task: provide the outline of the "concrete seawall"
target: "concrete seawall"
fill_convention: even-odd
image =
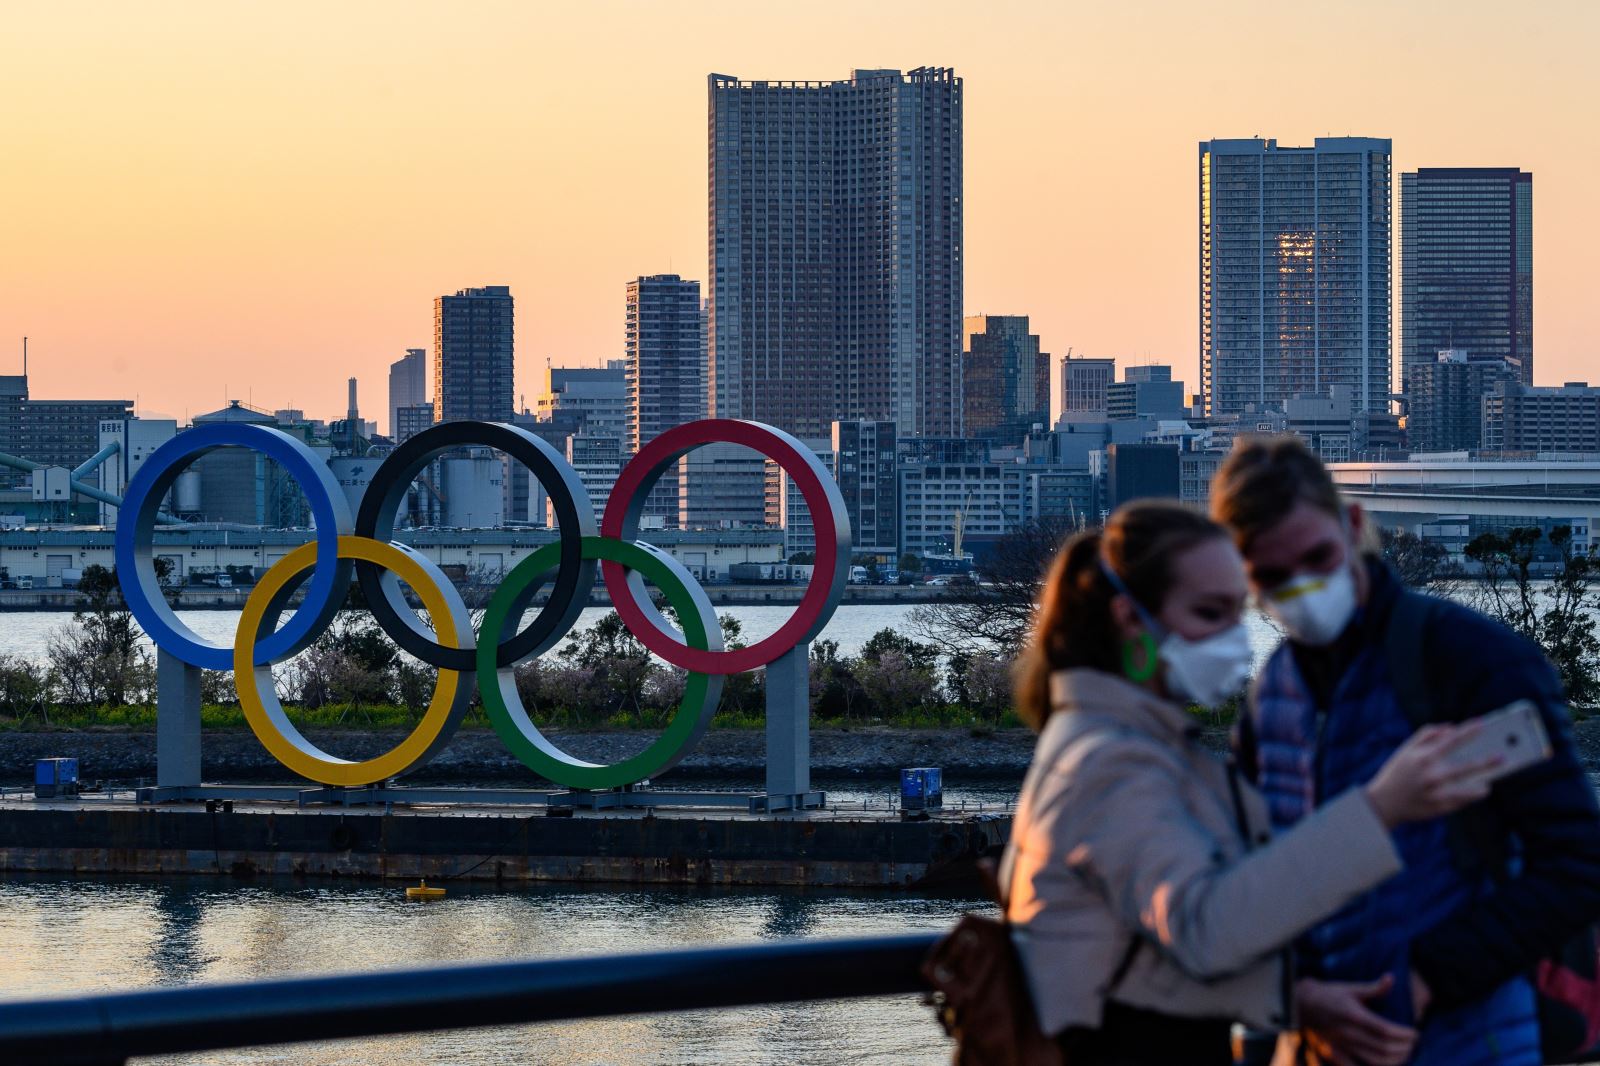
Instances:
[[[509,883],[543,881],[660,884],[897,888],[910,886],[976,888],[975,859],[999,851],[1010,830],[1009,815],[938,814],[924,821],[904,821],[884,813],[812,811],[765,815],[686,810],[581,812],[553,818],[540,809],[479,806],[301,809],[290,803],[239,801],[230,810],[193,803],[152,806],[98,799],[44,801],[12,798],[0,803],[0,872],[103,874],[325,877]]]

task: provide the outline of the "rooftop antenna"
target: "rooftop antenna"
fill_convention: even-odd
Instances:
[[[28,338],[25,334],[23,338],[22,353],[22,374],[25,379],[28,374]]]

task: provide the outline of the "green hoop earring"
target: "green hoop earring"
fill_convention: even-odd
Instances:
[[[1136,684],[1143,684],[1155,675],[1158,665],[1158,652],[1153,636],[1148,632],[1142,632],[1138,638],[1125,640],[1122,647],[1122,663],[1124,671],[1129,680]],[[1135,666],[1134,659],[1135,649],[1143,650],[1144,662],[1142,666]]]

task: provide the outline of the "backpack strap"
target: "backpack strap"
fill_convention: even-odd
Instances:
[[[1393,605],[1384,636],[1385,651],[1397,700],[1415,729],[1446,719],[1456,708],[1443,708],[1436,703],[1424,652],[1427,631],[1437,612],[1440,602],[1432,597],[1402,589]]]

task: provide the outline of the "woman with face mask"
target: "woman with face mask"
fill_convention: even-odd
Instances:
[[[1284,948],[1301,932],[1402,867],[1389,831],[1403,822],[1436,817],[1483,796],[1486,765],[1451,757],[1472,728],[1427,728],[1394,754],[1378,776],[1274,840],[1262,799],[1201,743],[1190,705],[1217,707],[1244,686],[1252,658],[1242,618],[1249,592],[1241,558],[1223,528],[1177,503],[1143,501],[1112,513],[1103,531],[1079,534],[1064,547],[1045,577],[1033,638],[1018,667],[1018,709],[1041,734],[1000,875],[1004,902],[1042,1030],[1060,1041],[1072,1065],[1230,1064],[1232,1022],[1279,1029],[1293,1024]],[[1396,1025],[1390,1037],[1400,1047],[1412,1033]]]

